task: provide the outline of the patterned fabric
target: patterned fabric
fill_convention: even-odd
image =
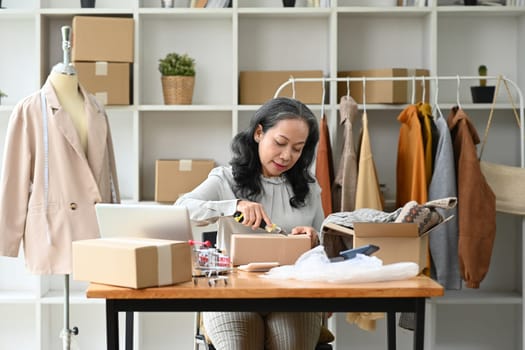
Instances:
[[[418,226],[418,231],[420,235],[426,232],[439,223],[443,221],[443,217],[433,208],[428,207],[423,205],[419,205],[416,201],[410,201],[403,207],[398,217],[394,222],[403,223],[416,223]]]

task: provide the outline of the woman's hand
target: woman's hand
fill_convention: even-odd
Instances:
[[[297,226],[299,227],[294,227],[290,233],[291,235],[305,234],[310,237],[311,245],[311,247],[314,247],[320,244],[318,234],[314,228],[313,227],[303,226]]]
[[[250,227],[255,230],[259,228],[263,220],[267,225],[271,225],[272,223],[270,219],[266,213],[263,207],[260,203],[243,200],[238,201],[236,209],[243,214],[243,218],[242,225]]]

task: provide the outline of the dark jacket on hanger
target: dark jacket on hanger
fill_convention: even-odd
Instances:
[[[455,106],[451,111],[447,121],[451,134],[454,152],[457,175],[459,242],[458,246],[459,254],[459,264],[462,277],[466,282],[466,286],[470,288],[479,288],[481,282],[484,278],[489,268],[496,228],[495,195],[486,181],[481,171],[476,146],[480,141],[477,131],[465,112]]]

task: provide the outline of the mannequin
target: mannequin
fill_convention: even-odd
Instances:
[[[55,65],[41,89],[25,97],[16,104],[10,117],[5,140],[5,149],[0,181],[0,256],[17,257],[23,241],[25,265],[28,271],[35,274],[64,274],[64,328],[61,335],[64,350],[70,350],[72,336],[78,333],[78,328],[69,329],[69,277],[72,271],[72,242],[77,240],[99,238],[99,231],[95,210],[95,203],[120,203],[120,198],[113,145],[107,116],[103,107],[96,101],[95,97],[83,88],[69,59],[71,27],[62,27],[64,56],[63,62]]]
[[[81,145],[82,145],[85,154],[87,150],[87,118],[84,106],[84,99],[78,88],[78,76],[75,74],[66,74],[53,69],[49,76],[49,79],[55,91],[62,108],[68,113],[77,131]]]

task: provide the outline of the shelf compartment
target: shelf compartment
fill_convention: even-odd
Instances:
[[[196,65],[195,85],[192,103],[196,105],[229,105],[233,103],[233,72],[231,63],[233,59],[233,42],[232,25],[230,19],[201,17],[197,19],[180,16],[161,18],[146,16],[140,20],[139,37],[140,46],[137,53],[142,66],[139,76],[138,86],[139,94],[139,103],[145,105],[160,105],[164,103],[163,98],[160,73],[158,69],[158,61],[170,52],[185,53],[195,59]]]
[[[232,112],[220,112],[216,111],[202,112],[170,111],[166,112],[141,112],[142,162],[140,167],[141,189],[140,201],[153,200],[155,187],[155,160],[160,159],[213,159],[217,165],[226,165],[230,157],[229,145],[232,134]]]

